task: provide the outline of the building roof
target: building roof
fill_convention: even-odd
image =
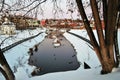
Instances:
[[[3,25],[8,25],[9,27],[14,27],[16,26],[12,26],[15,24],[11,22],[5,22],[1,25],[4,27]],[[9,26],[9,25],[13,25],[11,26]]]

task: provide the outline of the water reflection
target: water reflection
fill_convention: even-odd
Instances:
[[[29,65],[33,65],[37,67],[32,73],[33,76],[37,75],[41,75],[47,73],[56,72],[65,71],[74,70],[78,69],[80,65],[78,61],[76,56],[76,52],[73,47],[69,42],[69,41],[66,40],[65,37],[61,36],[63,35],[57,36],[57,37],[60,43],[60,46],[55,47],[54,43],[53,43],[55,39],[55,37],[53,38],[51,38],[51,35],[48,35],[42,42],[38,47],[38,50],[36,51],[31,52],[34,54],[30,56],[29,61]]]

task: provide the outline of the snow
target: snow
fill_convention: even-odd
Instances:
[[[21,30],[23,31],[17,30],[15,35],[0,35],[0,44],[5,38],[6,40],[4,42],[0,47],[3,48],[13,43],[18,41],[29,37],[32,36],[36,35],[40,32],[44,32],[45,30],[46,29],[41,30],[41,28],[36,28],[38,29],[31,30],[27,29],[29,30]],[[8,39],[6,39],[7,37]],[[10,38],[8,38],[8,37],[9,37]]]
[[[82,63],[82,66],[84,62],[90,63],[88,64],[92,67],[96,67],[100,65],[99,60],[98,62],[97,56],[96,56],[94,51],[89,48],[88,45],[85,44],[87,43],[82,40],[76,37],[71,35],[72,34],[65,33],[64,36],[66,36],[67,39],[74,45],[75,45],[74,48],[76,49],[77,55],[78,60]],[[83,34],[83,36],[84,36],[84,35]],[[73,39],[74,39],[74,40],[73,41]]]
[[[42,41],[44,38],[46,34],[44,33],[39,36],[31,40],[25,42],[21,44],[6,52],[5,53],[5,57],[6,57],[9,64],[12,69],[15,73],[16,80],[118,80],[120,75],[120,68],[114,68],[112,72],[113,73],[111,73],[104,75],[100,75],[100,73],[101,67],[96,55],[95,56],[95,52],[88,47],[87,43],[80,39],[71,35],[72,34],[65,33],[64,35],[73,45],[77,52],[77,56],[78,60],[81,64],[81,65],[77,70],[73,71],[60,72],[50,73],[44,75],[32,77],[30,74],[31,72],[35,67],[27,64],[28,63],[27,61],[29,56],[27,52],[28,52],[28,49],[32,47],[36,44]],[[73,32],[89,39],[85,30],[71,30],[71,32]],[[85,69],[83,68],[83,64],[84,62],[88,63],[90,65],[91,69]],[[119,29],[118,37],[118,41],[120,41],[120,31]],[[4,80],[1,75],[0,73],[0,80]],[[22,37],[24,35],[20,34],[18,34]],[[96,35],[95,31],[94,32]],[[16,70],[17,67],[17,72]]]

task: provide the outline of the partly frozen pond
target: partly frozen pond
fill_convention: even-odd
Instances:
[[[43,34],[34,39],[28,41],[21,44],[6,52],[5,57],[6,57],[9,64],[13,71],[15,72],[16,80],[89,80],[87,79],[96,80],[118,80],[117,77],[117,76],[119,77],[120,76],[119,73],[114,75],[113,77],[112,74],[107,75],[103,76],[100,76],[99,73],[100,72],[98,68],[97,71],[96,68],[100,65],[98,60],[93,50],[92,50],[88,47],[87,43],[82,40],[67,33],[64,34],[65,37],[72,43],[75,48],[77,52],[77,57],[78,61],[82,63],[82,65],[77,70],[73,71],[59,72],[55,73],[51,73],[36,77],[32,77],[29,75],[33,68],[34,70],[34,67],[33,66],[29,66],[27,61],[29,57],[28,53],[27,53],[29,48],[35,46],[33,45],[40,42],[44,39],[45,35],[43,32]],[[73,30],[71,31],[77,34],[81,35],[88,38],[88,37],[85,30]],[[83,62],[87,62],[92,68],[93,69],[95,69],[96,70],[84,70],[83,67]],[[118,38],[119,44],[120,44],[120,31],[119,29]],[[119,45],[119,49],[120,49],[120,45]],[[88,75],[89,77],[85,76]],[[17,72],[16,70],[17,67]],[[2,80],[1,77],[0,79]]]
[[[54,47],[53,43],[54,39],[49,38],[48,36],[50,36],[49,34],[42,42],[38,47],[38,51],[33,51],[33,53],[30,57],[29,62],[30,65],[33,65],[37,67],[37,69],[40,69],[36,71],[38,72],[34,71],[33,75],[40,75],[53,72],[59,72],[63,71],[61,72],[67,71],[74,70],[78,69],[80,65],[77,59],[76,54],[77,56],[76,50],[74,50],[74,48],[69,41],[66,40],[65,37],[61,36],[58,37],[59,41],[60,39],[61,46],[57,47]]]

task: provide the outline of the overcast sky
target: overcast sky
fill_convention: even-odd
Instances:
[[[44,10],[44,16],[40,15],[39,14],[39,18],[78,18],[77,14],[78,14],[75,10],[72,15],[71,17],[71,12],[69,11],[68,10],[69,7],[65,6],[68,4],[66,4],[66,0],[61,0],[60,4],[59,2],[58,5],[61,9],[62,10],[64,11],[62,12],[58,12],[56,15],[52,14],[56,11],[53,11],[53,3],[52,2],[48,2],[43,6]]]
[[[78,11],[77,13],[77,9],[75,6],[69,6],[68,8],[67,4],[68,5],[66,1],[68,0],[58,0],[56,1],[58,1],[58,5],[63,11],[63,13],[59,12],[58,14],[54,15],[52,11],[53,9],[53,3],[49,1],[51,1],[52,0],[48,0],[48,2],[43,6],[44,10],[44,16],[39,15],[39,18],[45,18],[43,19],[48,18],[71,18],[76,19],[81,17],[77,15],[80,15]],[[85,8],[87,9],[85,10],[88,16],[91,12],[90,7],[89,8]],[[70,8],[73,9],[73,13],[71,15],[71,12],[67,10]],[[89,0],[82,0],[86,2]],[[69,0],[69,1],[76,1],[74,0]],[[74,5],[76,5],[76,3],[74,2]]]
[[[46,3],[41,5],[44,10],[44,15],[38,15],[39,20],[40,19],[53,18],[70,18],[75,19],[80,18],[80,15],[78,11],[77,13],[77,8],[74,6],[68,6],[70,7],[67,6],[68,4],[67,5],[66,0],[56,0],[58,1],[58,5],[61,9],[62,10],[64,11],[62,12],[58,12],[58,14],[54,15],[53,12],[54,12],[53,9],[53,2],[52,4],[51,0],[48,0]],[[90,7],[89,8],[85,8],[87,9],[85,10],[88,16],[91,12]],[[67,10],[70,8],[73,9],[73,13],[71,15],[71,12]],[[87,0],[82,0],[85,1],[89,1]],[[73,4],[76,5],[76,3]],[[73,1],[71,0],[69,0],[71,1]],[[76,0],[73,0],[74,1]],[[60,1],[60,2],[59,3],[59,1]]]
[[[67,4],[68,5],[66,2],[67,0],[57,0],[58,3],[57,4],[59,7],[58,11],[59,9],[58,13],[54,14],[56,15],[52,14],[56,11],[52,9],[55,9],[53,8],[54,2],[53,4],[52,0],[47,0],[46,2],[40,5],[43,10],[44,11],[41,11],[39,7],[38,11],[39,9],[37,17],[39,19],[48,19],[53,18],[51,19],[56,18],[69,18],[76,19],[81,17],[77,15],[79,15],[78,11],[77,13],[77,8],[76,10],[75,6],[69,6],[68,8]],[[13,5],[15,1],[20,1],[18,0],[5,0],[7,4],[8,2],[9,6],[11,3]],[[13,14],[24,14],[26,13],[21,11],[20,12],[16,12]],[[91,13],[92,12],[88,9],[86,9],[87,14]],[[70,9],[70,8],[74,10],[72,14],[71,13],[71,12],[67,10]],[[26,1],[26,5],[27,4],[31,2],[27,2],[29,0],[24,0]],[[44,14],[42,16],[41,12],[42,13]],[[34,0],[30,0],[32,2]],[[83,1],[87,1],[89,0],[85,0]],[[70,1],[72,1],[72,0],[68,0]],[[62,12],[60,10],[61,8]],[[25,9],[28,10],[30,9]],[[34,5],[36,5],[35,3]],[[76,0],[73,0],[74,1]]]

